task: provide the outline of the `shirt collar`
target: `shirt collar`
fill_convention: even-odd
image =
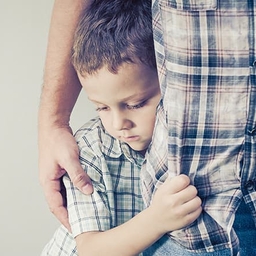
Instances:
[[[114,138],[110,135],[108,134],[106,130],[104,132],[104,136],[102,139],[105,141],[102,145],[102,153],[112,158],[120,158],[123,154],[127,160],[137,165],[137,166],[141,166],[145,159],[145,157],[138,152],[130,148],[129,145]]]

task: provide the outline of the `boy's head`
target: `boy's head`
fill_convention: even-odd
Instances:
[[[129,144],[131,148],[142,153],[146,150],[150,142],[154,126],[156,107],[160,98],[160,92],[157,75],[153,42],[151,12],[151,1],[147,0],[97,0],[92,3],[90,8],[86,10],[79,24],[75,37],[73,49],[73,64],[78,74],[80,81],[86,92],[90,100],[95,104],[102,122],[106,130],[114,137]]]
[[[104,66],[108,68],[110,72],[117,73],[119,67],[124,63],[143,63],[153,68],[156,68],[155,54],[154,51],[152,27],[151,6],[151,0],[94,0],[89,8],[84,12],[77,29],[73,46],[73,64],[78,73],[83,76],[89,75],[95,73]]]

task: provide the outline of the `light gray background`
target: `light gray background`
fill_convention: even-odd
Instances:
[[[37,113],[43,74],[43,70],[51,12],[54,0],[35,1],[31,0],[0,0],[0,256],[38,256],[46,242],[50,239],[59,224],[48,209],[42,190],[39,184],[37,162],[38,158],[37,143]],[[84,92],[82,92],[72,116],[72,127],[76,129],[91,117],[95,115],[93,108],[87,100]]]

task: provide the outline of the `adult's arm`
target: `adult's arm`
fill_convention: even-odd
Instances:
[[[75,71],[70,61],[74,32],[83,9],[90,4],[91,0],[55,0],[49,32],[47,51],[45,63],[44,78],[39,109],[38,120],[39,167],[39,178],[48,204],[50,209],[63,225],[64,224],[69,229],[68,216],[65,204],[65,197],[62,188],[61,178],[65,172],[67,172],[75,186],[85,193],[90,194],[93,190],[90,180],[80,165],[78,148],[69,125],[70,115],[81,90],[81,86]]]

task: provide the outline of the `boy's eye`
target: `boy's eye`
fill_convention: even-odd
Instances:
[[[96,111],[101,112],[99,111],[104,111],[108,110],[108,107],[98,107],[97,106]]]
[[[146,101],[144,101],[140,103],[135,105],[127,105],[129,104],[126,105],[128,109],[137,109],[143,107],[145,105]]]

